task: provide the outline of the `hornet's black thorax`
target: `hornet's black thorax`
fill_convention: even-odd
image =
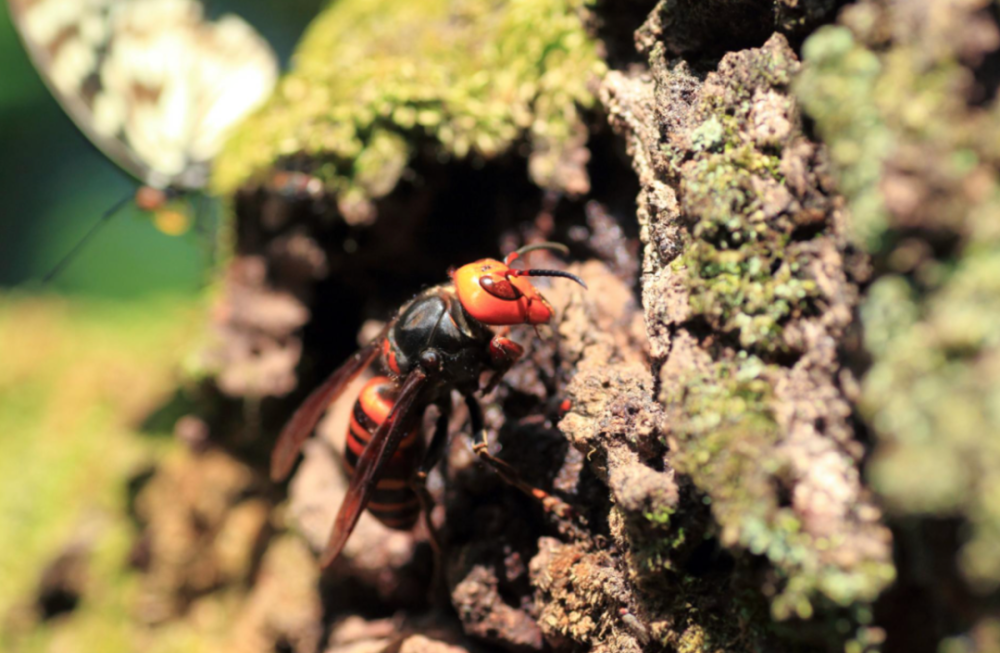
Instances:
[[[442,382],[466,394],[478,388],[480,372],[492,367],[489,354],[489,344],[494,335],[491,329],[468,315],[458,298],[451,283],[428,288],[404,306],[390,327],[386,337],[394,354],[400,375],[406,376],[419,361],[421,353],[432,348],[441,356]]]

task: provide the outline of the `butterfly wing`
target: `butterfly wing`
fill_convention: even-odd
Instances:
[[[104,154],[135,177],[146,181],[149,170],[142,160],[112,133],[107,133],[94,122],[93,104],[100,88],[99,63],[110,39],[109,16],[112,2],[97,3],[77,2],[70,0],[7,0],[13,22],[29,56],[50,91],[77,126]]]
[[[209,161],[220,151],[233,127],[269,97],[276,82],[278,71],[277,62],[268,45],[247,23],[232,15],[226,15],[213,24],[203,24],[196,38],[200,53],[191,72],[192,79],[196,79],[196,117],[190,139],[187,144],[189,159],[196,161]]]
[[[245,22],[231,15],[212,23],[203,19],[202,6],[195,0],[8,0],[13,20],[34,63],[51,91],[81,130],[105,154],[145,184],[156,187],[202,188],[207,181],[208,166],[233,126],[262,103],[273,89],[277,76],[277,61],[267,43]]]

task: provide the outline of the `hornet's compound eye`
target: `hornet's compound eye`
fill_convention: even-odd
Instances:
[[[506,277],[498,275],[484,276],[479,278],[479,283],[482,288],[491,295],[503,300],[512,301],[519,299],[523,296],[522,292],[515,287]]]

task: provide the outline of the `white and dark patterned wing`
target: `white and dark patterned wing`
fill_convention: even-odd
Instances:
[[[201,4],[195,0],[8,0],[15,23],[35,64],[55,96],[86,135],[112,159],[148,186],[196,189],[205,186],[209,162],[219,150],[232,127],[266,100],[276,82],[278,66],[271,48],[248,24],[231,14],[213,22],[205,21]]]
[[[93,120],[93,100],[100,86],[98,65],[111,37],[109,14],[112,2],[96,2],[65,0],[7,0],[14,24],[36,68],[53,94],[77,125],[94,144],[117,163],[139,179],[145,180],[149,170],[142,161],[121,142],[112,136],[104,136],[97,130]]]

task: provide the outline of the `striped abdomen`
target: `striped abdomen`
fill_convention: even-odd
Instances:
[[[387,527],[403,530],[411,529],[419,517],[421,505],[409,482],[422,457],[424,443],[420,437],[420,421],[406,434],[378,480],[367,509]],[[366,383],[355,403],[347,436],[344,460],[346,471],[352,475],[359,457],[372,436],[386,419],[394,404],[397,385],[387,377],[375,377]]]

